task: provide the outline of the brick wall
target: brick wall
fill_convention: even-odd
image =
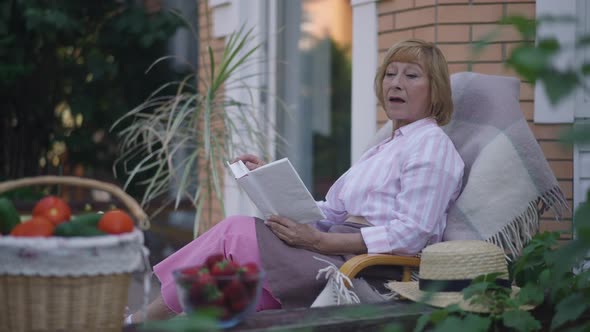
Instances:
[[[521,41],[516,31],[507,27],[502,27],[499,34],[491,45],[485,48],[481,54],[474,56],[470,49],[471,45],[498,27],[497,23],[504,15],[519,14],[535,18],[535,0],[506,0],[502,1],[484,0],[387,0],[378,2],[378,42],[380,61],[389,47],[401,39],[413,37],[437,43],[448,59],[450,72],[471,71],[489,74],[517,76],[510,70],[504,67],[504,63],[511,50]],[[560,132],[570,126],[564,125],[542,125],[533,123],[534,97],[532,84],[522,82],[520,88],[520,99],[521,109],[547,158],[571,207],[573,196],[573,155],[571,150],[564,149],[557,141]],[[571,214],[565,215],[565,222],[555,222],[554,216],[549,212],[542,216],[542,230],[571,230]],[[378,108],[378,125],[381,126],[387,119],[382,109]],[[565,233],[564,238],[571,237]]]

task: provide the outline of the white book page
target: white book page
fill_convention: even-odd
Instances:
[[[250,176],[251,172],[241,160],[234,163],[227,163],[232,173],[242,190],[244,190],[254,204],[266,218],[272,214],[276,214],[276,213],[265,197],[263,189],[259,187],[254,178]]]
[[[266,219],[271,215],[279,215],[301,223],[306,223],[325,219],[325,216],[317,204],[288,159],[284,158],[268,164],[251,171],[247,170],[246,166],[240,161],[230,165],[230,169],[236,178],[242,188],[261,212]]]
[[[302,223],[306,223],[325,219],[325,216],[317,204],[290,162],[287,158],[283,158],[272,163],[265,165],[250,172],[255,182],[259,184],[265,194],[267,203],[272,207],[272,214],[276,214]],[[265,211],[261,211],[266,216]]]
[[[236,161],[238,162],[232,163],[227,162],[228,165],[231,171],[236,179],[240,179],[241,178],[249,173],[249,171],[246,165],[240,160]]]

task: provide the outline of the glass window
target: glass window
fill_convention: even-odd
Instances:
[[[278,17],[280,32],[278,43],[277,93],[284,107],[277,115],[277,124],[280,135],[284,138],[286,144],[277,144],[277,158],[285,157],[289,158],[316,199],[323,199],[330,186],[350,165],[351,59],[352,11],[348,0],[302,0],[279,2]]]

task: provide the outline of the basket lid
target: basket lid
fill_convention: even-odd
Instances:
[[[0,275],[58,276],[83,276],[132,272],[143,270],[148,251],[143,245],[144,239],[143,234],[137,227],[133,232],[116,235],[107,235],[92,237],[74,237],[70,238],[56,237],[43,238],[39,237],[14,237],[10,236],[0,237]]]

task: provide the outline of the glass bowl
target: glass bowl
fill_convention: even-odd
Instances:
[[[185,313],[190,314],[196,311],[203,309],[215,308],[220,313],[218,319],[218,326],[221,328],[227,328],[235,326],[247,316],[256,310],[256,306],[259,300],[265,275],[264,271],[259,271],[255,274],[247,274],[237,273],[233,275],[221,276],[215,276],[208,273],[202,274],[197,272],[197,266],[192,271],[191,268],[185,268],[173,271],[179,302]]]

